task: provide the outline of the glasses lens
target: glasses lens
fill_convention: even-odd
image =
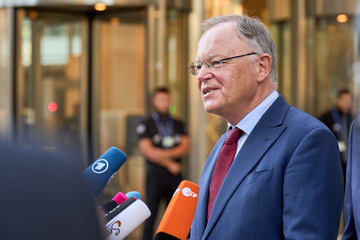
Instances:
[[[196,75],[197,73],[196,66],[195,68],[195,64],[196,63],[192,62],[188,65],[188,68],[190,72],[192,75]]]
[[[222,62],[218,60],[212,60],[210,63],[210,65],[214,68],[221,69],[222,67]]]
[[[203,64],[199,61],[195,61],[194,63],[194,67],[195,73],[194,75],[197,75],[201,69]]]

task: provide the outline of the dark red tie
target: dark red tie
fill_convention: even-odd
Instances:
[[[209,189],[208,207],[207,212],[207,220],[209,220],[213,205],[215,201],[217,195],[224,179],[234,159],[236,153],[237,147],[237,143],[243,131],[238,128],[232,128],[229,132],[222,148],[220,151],[212,176]]]

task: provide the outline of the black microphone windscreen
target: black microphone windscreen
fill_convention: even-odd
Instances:
[[[115,217],[121,212],[129,206],[134,202],[136,201],[136,198],[132,197],[131,197],[124,202],[116,207],[112,210],[108,212],[108,213],[104,215],[104,217],[106,221],[107,222],[114,218]]]
[[[100,207],[101,209],[105,214],[109,212],[118,206],[117,202],[116,202],[113,200],[110,201],[105,203]]]
[[[156,234],[154,240],[182,240],[178,238],[170,235],[166,233],[162,232],[160,232]]]

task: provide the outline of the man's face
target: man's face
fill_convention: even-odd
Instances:
[[[247,109],[255,97],[258,90],[257,77],[257,59],[254,60],[254,55],[224,61],[222,64],[222,69],[207,68],[207,66],[203,65],[197,77],[197,82],[203,101],[205,110],[221,116],[227,120],[231,119],[237,111]],[[226,58],[253,52],[253,50],[243,41],[238,38],[235,31],[235,26],[233,22],[220,24],[210,29],[203,35],[198,44],[197,59],[202,62],[208,62],[212,59],[220,60]]]
[[[162,92],[158,92],[154,95],[153,100],[153,104],[155,108],[158,113],[163,115],[167,114],[170,106],[170,96],[168,93]]]
[[[337,107],[344,113],[348,113],[350,111],[351,107],[351,94],[347,93],[343,93],[342,96],[341,94],[337,100]]]

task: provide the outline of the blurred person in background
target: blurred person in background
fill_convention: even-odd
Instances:
[[[333,107],[327,112],[322,115],[319,120],[323,122],[333,133],[336,137],[338,141],[339,148],[341,156],[342,166],[344,177],[344,185],[345,183],[347,157],[348,139],[351,122],[353,120],[352,111],[353,107],[352,102],[352,95],[349,89],[342,89],[338,91],[337,96],[334,107]]]
[[[169,113],[169,108],[171,105],[171,97],[168,88],[158,88],[153,92],[152,102],[155,110],[149,118],[145,119],[142,123],[137,126],[137,132],[139,136],[138,146],[146,159],[146,202],[152,214],[145,222],[143,234],[143,240],[148,240],[153,239],[153,229],[161,199],[165,199],[169,203],[176,189],[182,180],[180,159],[188,154],[189,150],[189,139],[186,128],[183,123],[171,117]]]

